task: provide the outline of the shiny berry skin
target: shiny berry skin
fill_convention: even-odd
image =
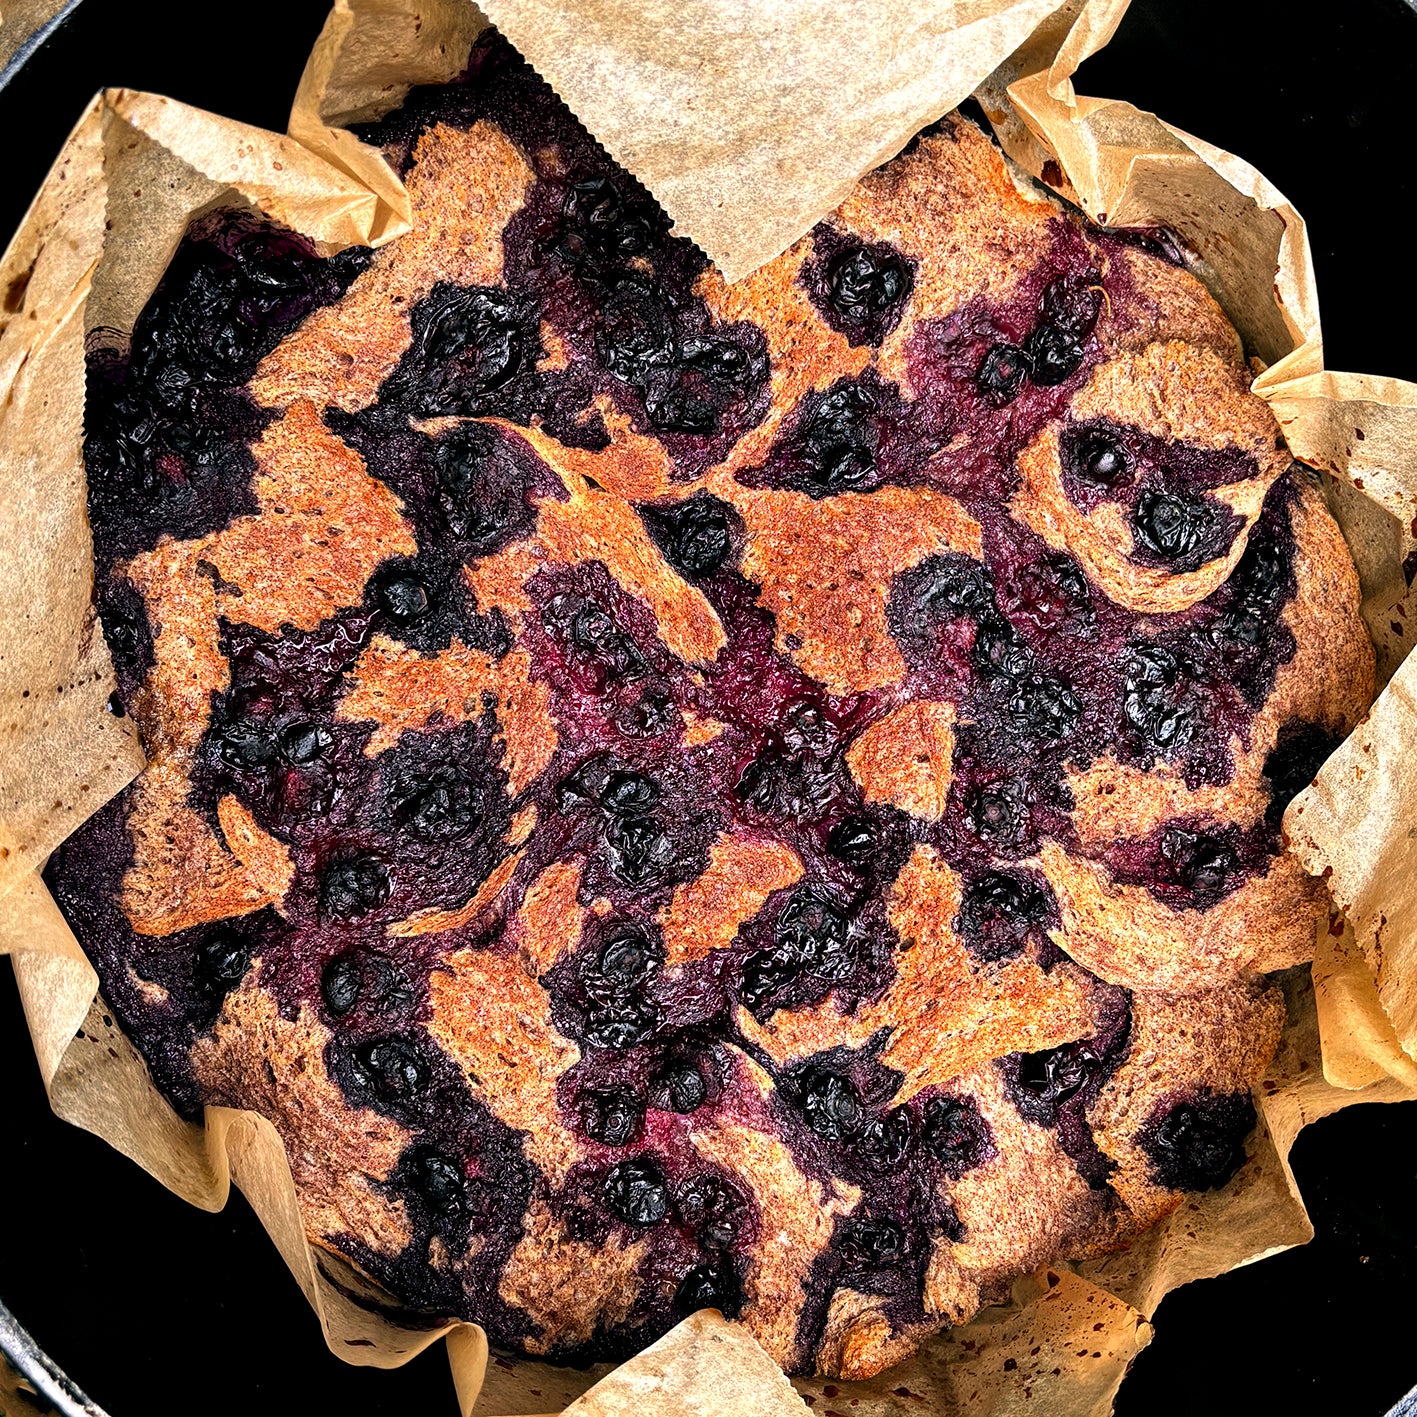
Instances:
[[[652,780],[642,774],[627,772],[618,772],[611,775],[601,795],[601,804],[608,812],[618,816],[636,816],[650,811],[659,802],[660,790]]]
[[[358,957],[351,953],[344,953],[329,961],[322,972],[321,981],[321,994],[327,1009],[337,1018],[350,1012],[358,1002],[362,989],[363,970]]]
[[[903,1163],[913,1148],[915,1140],[913,1124],[908,1110],[902,1107],[868,1120],[862,1128],[857,1143],[857,1149],[873,1169],[884,1172],[894,1171]]]
[[[976,375],[976,384],[980,393],[988,402],[1001,407],[1013,401],[1020,391],[1032,368],[1032,357],[1023,349],[1015,345],[1002,342],[994,345],[987,351],[981,362]]]
[[[1167,494],[1144,488],[1138,495],[1131,523],[1136,543],[1165,564],[1184,561],[1205,544],[1214,531],[1215,517],[1209,505],[1195,498]]]
[[[893,253],[877,251],[865,246],[857,246],[841,253],[830,262],[827,281],[827,301],[842,319],[855,323],[864,322],[887,311],[907,298],[912,282],[909,268],[901,258]]]
[[[426,586],[414,576],[399,576],[385,582],[379,589],[379,603],[387,615],[399,626],[411,625],[425,617],[431,607],[431,601]]]
[[[1137,1138],[1151,1162],[1153,1179],[1160,1185],[1177,1191],[1208,1191],[1224,1186],[1243,1165],[1246,1157],[1245,1140],[1257,1122],[1253,1099],[1246,1093],[1222,1095],[1203,1093],[1191,1099],[1179,1101],[1153,1118]]]
[[[845,819],[832,828],[827,840],[827,849],[834,857],[860,869],[869,863],[879,847],[880,837],[879,828],[872,818],[861,816],[853,816]]]
[[[388,1105],[408,1104],[422,1091],[428,1080],[427,1065],[407,1041],[395,1037],[373,1040],[360,1045],[354,1053],[356,1079],[365,1090]]]
[[[973,1100],[950,1097],[935,1097],[928,1101],[924,1110],[923,1139],[926,1149],[938,1160],[947,1176],[956,1179],[985,1160],[993,1152],[992,1133]]]
[[[639,1228],[649,1228],[663,1220],[668,1212],[668,1194],[662,1174],[650,1158],[642,1156],[617,1163],[606,1175],[603,1186],[604,1203],[614,1216],[626,1224]]]
[[[249,968],[253,957],[251,945],[229,928],[219,928],[198,947],[196,958],[196,976],[200,984],[211,993],[223,996],[243,979]]]
[[[1238,854],[1229,843],[1214,836],[1173,825],[1165,828],[1161,843],[1162,856],[1180,885],[1197,897],[1198,902],[1213,903],[1222,897],[1236,878],[1240,868]]]
[[[816,1134],[829,1141],[838,1142],[849,1140],[859,1132],[865,1116],[857,1090],[848,1077],[826,1069],[812,1069],[802,1077],[798,1087],[799,1105],[809,1126]]]
[[[693,497],[671,509],[643,508],[642,514],[652,537],[672,567],[682,575],[692,580],[712,575],[725,564],[732,552],[732,535],[726,505],[706,495]]]
[[[979,958],[990,962],[1014,956],[1022,952],[1029,936],[1047,921],[1054,908],[1051,893],[1042,878],[1025,871],[987,870],[971,882],[964,891],[953,927],[966,946]]]
[[[633,1094],[621,1089],[610,1091],[588,1092],[581,1096],[578,1110],[582,1129],[593,1139],[607,1145],[618,1147],[632,1144],[641,1137],[643,1126],[643,1108]]]
[[[218,731],[217,743],[219,755],[228,766],[243,770],[254,770],[265,766],[273,761],[276,755],[276,746],[266,725],[252,720],[238,720],[226,725]]]
[[[725,1182],[710,1173],[689,1177],[679,1188],[675,1196],[675,1210],[680,1220],[695,1231],[695,1237],[700,1245],[709,1250],[725,1250],[736,1241],[743,1229],[747,1215],[747,1206],[742,1196]]]
[[[323,725],[307,722],[298,722],[287,725],[281,732],[278,738],[279,751],[286,761],[294,765],[303,766],[315,762],[327,753],[334,743],[334,737],[331,731]]]
[[[348,919],[359,917],[383,905],[388,899],[392,889],[388,865],[376,855],[366,852],[353,852],[335,858],[326,868],[320,880],[319,892],[321,907],[327,915]]]
[[[613,985],[630,986],[646,978],[658,965],[658,951],[649,939],[632,925],[617,930],[604,944],[598,958],[599,975]]]
[[[656,1110],[686,1114],[691,1113],[703,1104],[707,1096],[707,1088],[702,1073],[691,1063],[674,1064],[663,1073],[650,1081],[649,1102]]]
[[[1135,645],[1129,650],[1124,667],[1123,709],[1126,718],[1147,746],[1167,750],[1181,747],[1191,740],[1194,730],[1193,712],[1184,701],[1184,669],[1176,656],[1161,645]]]
[[[687,1273],[677,1287],[674,1299],[674,1311],[683,1317],[707,1308],[717,1309],[727,1319],[734,1319],[741,1310],[743,1302],[742,1288],[731,1262],[725,1258],[716,1266],[696,1266]]]
[[[890,1267],[904,1257],[907,1249],[907,1239],[902,1227],[890,1219],[867,1216],[849,1221],[845,1234],[844,1247],[850,1265],[870,1270]]]
[[[1044,323],[1036,327],[1026,341],[1025,348],[1030,364],[1030,377],[1035,384],[1045,387],[1061,384],[1075,373],[1082,365],[1085,353],[1080,339],[1052,324]]]
[[[463,1209],[467,1179],[463,1168],[454,1158],[432,1147],[421,1147],[405,1158],[402,1169],[409,1185],[434,1212],[446,1215],[455,1214]]]

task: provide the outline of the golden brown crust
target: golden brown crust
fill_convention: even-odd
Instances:
[[[228,998],[210,1034],[195,1041],[191,1057],[194,1074],[207,1092],[209,1103],[254,1111],[269,1120],[286,1140],[300,1139],[286,1149],[305,1224],[320,1237],[357,1236],[371,1249],[392,1256],[404,1248],[411,1237],[403,1203],[379,1183],[386,1181],[411,1137],[403,1126],[371,1109],[351,1107],[325,1067],[324,1056],[331,1033],[305,1008],[294,1021],[282,1017],[275,998],[260,986],[259,971]]]
[[[482,120],[465,131],[440,123],[421,136],[405,184],[412,205],[413,227],[403,238],[381,249],[340,302],[315,313],[263,361],[251,386],[259,403],[280,408],[306,397],[350,411],[367,406],[412,340],[407,312],[440,281],[473,286],[498,284],[503,271],[502,230],[522,204],[533,175],[520,151],[497,125]]]
[[[884,1029],[890,1035],[880,1061],[904,1075],[893,1102],[903,1104],[925,1088],[940,1085],[994,1057],[1016,1051],[1040,1051],[1086,1035],[1093,1025],[1089,979],[1071,964],[1060,964],[1048,974],[1030,957],[986,965],[974,961],[951,927],[960,905],[960,877],[933,848],[918,846],[893,885],[888,902],[889,921],[902,942],[895,980],[879,999],[863,1003],[848,1015],[832,997],[816,1007],[777,1011],[762,1025],[740,1006],[738,1026],[780,1066],[838,1046],[863,1047]]]
[[[1214,495],[1242,519],[1243,525],[1226,552],[1192,571],[1178,572],[1136,564],[1133,534],[1118,503],[1105,500],[1089,513],[1074,505],[1064,486],[1057,425],[1046,426],[1016,460],[1023,480],[1010,509],[1052,548],[1076,556],[1092,580],[1116,603],[1143,614],[1181,611],[1210,594],[1229,576],[1242,555],[1270,485],[1288,469],[1290,459],[1267,404],[1249,392],[1247,376],[1211,351],[1173,341],[1120,355],[1100,366],[1072,401],[1071,416],[1080,421],[1102,417],[1162,439],[1218,449],[1235,448],[1255,458],[1258,471],[1254,478],[1216,489]]]
[[[615,1234],[601,1244],[572,1238],[564,1224],[540,1201],[534,1199],[529,1207],[523,1233],[506,1264],[498,1288],[502,1299],[525,1313],[538,1332],[525,1343],[529,1353],[543,1353],[554,1345],[586,1343],[600,1326],[623,1322],[636,1295],[635,1273],[647,1247],[646,1243]]]
[[[749,836],[723,833],[710,845],[708,865],[699,877],[678,887],[661,917],[668,966],[672,968],[703,958],[711,952],[730,947],[741,925],[756,915],[770,894],[794,884],[802,875],[802,864],[790,848],[776,841],[757,840]]]
[[[421,654],[381,635],[375,637],[350,674],[350,687],[339,703],[337,716],[354,722],[371,721],[377,725],[364,750],[372,758],[394,746],[405,732],[421,730],[434,720],[447,723],[475,722],[491,705],[497,717],[510,795],[519,796],[549,765],[557,748],[557,732],[549,710],[550,696],[546,686],[530,677],[530,659],[524,651],[514,650],[497,659],[454,640],[448,649],[433,655]]]
[[[954,705],[921,700],[904,704],[865,730],[847,751],[847,762],[867,801],[888,803],[926,821],[938,821],[944,814],[952,774]]]
[[[980,556],[980,528],[955,500],[931,489],[886,488],[870,494],[849,493],[817,502],[801,493],[755,490],[714,482],[712,486],[735,505],[747,524],[748,544],[743,557],[743,573],[760,585],[759,603],[775,617],[777,649],[834,692],[873,689],[897,683],[904,677],[905,664],[887,626],[885,613],[894,578],[932,555],[951,550]]]
[[[1240,986],[1187,996],[1143,992],[1133,995],[1130,1045],[1127,1057],[1088,1111],[1097,1145],[1118,1163],[1108,1182],[1130,1210],[1134,1225],[1146,1226],[1178,1206],[1184,1195],[1155,1184],[1151,1162],[1136,1137],[1145,1125],[1180,1089],[1206,1089],[1220,1095],[1247,1093],[1257,1085],[1278,1044],[1285,1017],[1282,991],[1268,981],[1253,979]]]
[[[482,950],[461,949],[447,956],[430,980],[428,1033],[464,1071],[471,1092],[511,1129],[525,1133],[527,1153],[552,1185],[559,1185],[578,1156],[579,1145],[561,1120],[556,1095],[557,1080],[579,1059],[579,1048],[556,1031],[551,1019],[548,995],[522,969],[516,957]]]
[[[757,1341],[781,1366],[791,1367],[797,1355],[796,1328],[812,1261],[828,1247],[836,1217],[850,1214],[860,1199],[857,1188],[839,1180],[832,1188],[804,1174],[781,1138],[751,1123],[721,1112],[691,1133],[692,1146],[701,1156],[723,1168],[756,1198],[762,1240],[752,1252],[743,1284],[750,1306],[743,1319]],[[739,1054],[735,1083],[761,1106],[771,1096],[772,1082],[755,1062]]]

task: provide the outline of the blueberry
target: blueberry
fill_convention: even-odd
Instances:
[[[1173,653],[1160,645],[1145,644],[1131,646],[1124,662],[1123,710],[1126,718],[1148,745],[1164,749],[1179,748],[1189,742],[1194,730],[1193,711],[1182,701],[1184,668]]]
[[[610,1091],[588,1092],[582,1095],[579,1104],[579,1115],[582,1128],[591,1138],[607,1145],[618,1147],[630,1145],[639,1139],[643,1126],[643,1109],[635,1095],[623,1089]]]
[[[1025,348],[1029,361],[1031,378],[1038,386],[1054,386],[1062,383],[1078,370],[1086,356],[1080,338],[1046,322],[1036,327],[1026,341]]]
[[[1165,829],[1161,844],[1162,854],[1180,883],[1195,896],[1200,903],[1209,904],[1219,900],[1229,889],[1240,869],[1239,857],[1233,847],[1221,839],[1173,825]]]
[[[807,699],[790,704],[782,714],[781,732],[784,745],[795,751],[806,751],[821,755],[829,754],[837,744],[839,735],[835,724],[819,705]]]
[[[562,594],[554,597],[544,609],[543,620],[549,628],[560,629],[577,651],[602,671],[607,680],[622,680],[635,678],[643,674],[646,668],[643,658],[634,642],[619,629],[611,615],[598,603],[570,594]]]
[[[1165,1188],[1182,1191],[1215,1190],[1228,1182],[1245,1162],[1245,1140],[1256,1124],[1256,1112],[1249,1093],[1219,1095],[1204,1092],[1191,1100],[1177,1102],[1144,1128],[1138,1139],[1151,1162],[1154,1181]]]
[[[703,1104],[707,1096],[707,1089],[702,1073],[690,1063],[677,1063],[650,1081],[649,1103],[656,1110],[690,1114]]]
[[[863,1108],[855,1087],[848,1077],[825,1068],[816,1068],[808,1071],[802,1078],[798,1086],[799,1105],[810,1128],[825,1140],[837,1142],[850,1140],[859,1133],[863,1120]]]
[[[1022,951],[1029,935],[1047,920],[1053,909],[1051,894],[1045,882],[1029,872],[988,870],[973,880],[964,891],[953,927],[965,945],[981,960],[994,961],[1016,955]]]
[[[426,616],[431,606],[431,600],[426,586],[417,578],[411,575],[401,575],[387,580],[381,585],[378,595],[380,605],[386,614],[398,625],[405,626],[414,624]]]
[[[775,939],[779,955],[790,961],[810,966],[828,978],[839,978],[849,971],[852,961],[847,950],[849,928],[845,915],[816,889],[806,886],[797,890],[786,902],[776,922]]]
[[[973,662],[981,672],[994,678],[1018,679],[1029,673],[1033,663],[1033,657],[1027,646],[1006,619],[991,610],[982,615],[977,626],[972,651]]]
[[[650,228],[643,220],[628,213],[621,193],[609,178],[599,177],[573,184],[567,195],[564,206],[565,213],[584,241],[601,257],[617,260],[630,259],[647,249],[651,240]]]
[[[642,774],[622,771],[611,774],[601,795],[601,805],[609,812],[617,816],[638,816],[650,811],[659,802],[660,792],[658,786],[650,779]]]
[[[359,960],[353,953],[343,953],[329,961],[322,972],[321,981],[321,993],[328,1011],[337,1017],[343,1016],[352,1010],[359,999],[362,989],[362,968]]]
[[[658,1026],[659,1012],[651,1000],[619,1000],[598,1005],[588,1016],[584,1031],[585,1041],[596,1048],[618,1051],[634,1047],[649,1040]]]
[[[716,433],[720,427],[719,413],[710,403],[681,388],[671,387],[662,390],[653,390],[646,395],[645,405],[650,424],[657,431],[706,436]]]
[[[678,363],[684,368],[702,375],[715,384],[730,386],[740,385],[753,374],[753,359],[749,352],[728,338],[709,336],[690,336],[681,340],[678,349]]]
[[[982,1163],[992,1152],[992,1132],[973,1100],[947,1097],[930,1098],[924,1109],[923,1136],[925,1147],[941,1164],[946,1175],[953,1180]]]
[[[699,1242],[705,1249],[720,1250],[728,1248],[736,1241],[745,1223],[746,1205],[742,1197],[731,1187],[713,1175],[702,1174],[689,1178],[677,1191],[675,1199],[676,1211],[684,1224],[694,1229]]]
[[[402,1039],[393,1037],[368,1041],[356,1048],[354,1055],[354,1069],[356,1081],[362,1088],[387,1104],[406,1104],[420,1093],[428,1081],[427,1066],[410,1043]]]
[[[319,759],[333,746],[334,738],[329,729],[321,725],[306,721],[289,724],[281,732],[278,739],[281,755],[290,763],[296,765],[306,765]]]
[[[875,1170],[886,1172],[897,1170],[906,1159],[915,1141],[910,1115],[906,1108],[901,1107],[867,1121],[862,1129],[857,1144],[858,1150]]]
[[[230,929],[219,928],[198,946],[196,958],[196,974],[199,981],[210,992],[223,995],[242,980],[251,965],[252,953],[250,944]]]
[[[1016,781],[986,785],[978,789],[970,799],[968,817],[971,829],[981,840],[1007,847],[1018,844],[1026,835],[1029,823],[1027,807],[1022,798],[1022,788]]]
[[[467,1179],[462,1166],[448,1154],[431,1147],[419,1147],[404,1161],[403,1170],[409,1185],[434,1212],[445,1215],[456,1214],[463,1209]]]
[[[670,564],[683,575],[695,579],[712,575],[727,561],[732,549],[732,537],[725,504],[711,497],[696,496],[668,509],[646,508],[643,514],[650,533]]]
[[[987,569],[979,562],[959,554],[950,553],[929,560],[921,566],[928,573],[921,595],[922,605],[926,612],[944,621],[966,616],[976,618],[996,613],[994,593]]]
[[[675,1312],[683,1317],[707,1308],[717,1309],[727,1319],[735,1319],[742,1308],[743,1296],[740,1283],[730,1261],[724,1259],[715,1267],[701,1265],[690,1269],[676,1288],[674,1303]]]
[[[428,360],[435,364],[457,363],[456,379],[474,391],[492,391],[509,381],[521,367],[523,355],[519,310],[507,292],[487,287],[462,288],[439,282],[428,297],[412,312],[416,344]]]
[[[1045,289],[1040,300],[1040,314],[1043,320],[1063,333],[1078,340],[1085,339],[1095,326],[1101,312],[1103,301],[1099,274],[1093,272],[1084,276],[1068,275],[1056,277]]]
[[[1013,684],[1007,706],[1008,721],[1016,732],[1041,742],[1056,742],[1072,734],[1081,714],[1081,704],[1071,689],[1054,677],[1032,672],[1016,680]]]
[[[877,435],[873,416],[876,410],[876,399],[871,390],[863,385],[844,383],[815,398],[798,431],[798,441],[812,481],[824,492],[836,492],[864,486],[871,480],[875,470],[875,450]]]
[[[1185,561],[1198,549],[1202,551],[1214,540],[1217,520],[1211,505],[1196,498],[1177,496],[1144,488],[1138,496],[1131,523],[1136,544],[1162,562],[1173,563]]]
[[[771,744],[744,768],[733,790],[738,800],[759,816],[774,822],[789,822],[804,826],[820,819],[831,807],[841,787],[838,764],[824,762],[815,754],[786,752]]]
[[[850,248],[837,255],[829,264],[827,275],[827,301],[841,318],[850,323],[865,322],[890,310],[908,297],[912,283],[911,273],[904,260],[895,253],[862,245]]]
[[[1085,1042],[1065,1044],[1055,1049],[1021,1055],[1018,1060],[1017,1099],[1021,1113],[1029,1120],[1041,1125],[1056,1126],[1059,1106],[1079,1093],[1099,1071],[1100,1061]]]
[[[1269,784],[1271,799],[1265,818],[1273,828],[1278,826],[1290,801],[1311,784],[1324,763],[1339,746],[1341,738],[1319,724],[1291,721],[1279,729],[1275,748],[1266,756],[1263,772]]]
[[[626,1224],[647,1229],[663,1220],[668,1210],[668,1196],[662,1174],[650,1158],[643,1156],[620,1162],[609,1170],[604,1181],[603,1193],[606,1206],[615,1216]]]
[[[983,397],[995,405],[1001,407],[1011,402],[1019,393],[1027,376],[1031,371],[1031,358],[1025,350],[1012,344],[1001,342],[994,345],[986,352],[976,374],[976,385]]]
[[[235,721],[223,726],[218,733],[218,752],[224,762],[233,767],[249,771],[268,765],[276,756],[276,748],[266,725],[248,719]]]
[[[843,1244],[850,1265],[866,1269],[888,1268],[904,1257],[907,1246],[905,1233],[899,1224],[889,1219],[866,1216],[848,1222]]]
[[[673,847],[661,824],[655,818],[643,816],[621,816],[612,820],[605,834],[611,872],[621,881],[630,886],[642,886],[659,879],[673,860]]]
[[[674,335],[672,321],[661,295],[646,278],[637,276],[619,281],[603,300],[600,325],[595,338],[596,349],[602,364],[614,377],[632,385],[643,385],[654,370],[670,366],[674,355]]]
[[[320,879],[319,892],[321,906],[326,914],[345,919],[355,918],[376,909],[387,901],[391,892],[389,868],[378,856],[368,852],[350,852],[335,858],[329,863]]]
[[[599,976],[617,988],[627,988],[643,981],[658,967],[659,953],[653,942],[633,925],[626,925],[617,928],[602,947],[597,960],[597,968]]]
[[[406,789],[395,808],[395,815],[410,835],[425,841],[441,841],[455,839],[470,833],[480,820],[478,796],[474,784],[449,767]]]
[[[1134,466],[1130,452],[1121,438],[1107,429],[1094,427],[1081,430],[1068,430],[1062,439],[1065,464],[1072,473],[1083,482],[1114,489],[1130,484],[1134,477]]]
[[[438,505],[450,533],[471,542],[476,550],[487,550],[501,533],[510,525],[518,509],[519,487],[515,495],[505,483],[516,485],[515,469],[510,466],[497,436],[487,428],[475,425],[458,429],[438,442],[434,456]]]
[[[869,864],[879,847],[880,841],[879,829],[874,819],[864,816],[853,816],[844,819],[833,827],[827,838],[827,850],[835,857],[859,869]]]

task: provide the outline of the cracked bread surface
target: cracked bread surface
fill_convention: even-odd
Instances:
[[[994,1300],[1040,1262],[1112,1248],[1244,1165],[1257,1084],[1284,1023],[1274,971],[1306,962],[1327,897],[1282,848],[1282,809],[1369,705],[1374,670],[1351,559],[1318,489],[1249,385],[1239,339],[1166,233],[1105,231],[1016,182],[990,139],[957,113],[928,130],[781,257],[729,287],[496,34],[487,34],[458,81],[419,91],[369,131],[405,175],[415,229],[388,247],[325,258],[251,214],[211,213],[194,224],[128,343],[100,342],[91,355],[86,456],[101,620],[150,765],[54,856],[48,879],[159,1088],[187,1115],[210,1103],[261,1111],[286,1141],[308,1232],[415,1310],[479,1321],[497,1346],[571,1362],[627,1357],[701,1306],[739,1317],[785,1370],[866,1378]]]

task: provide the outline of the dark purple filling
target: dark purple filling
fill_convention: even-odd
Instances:
[[[1020,1114],[1033,1123],[1057,1129],[1059,1144],[1074,1161],[1081,1175],[1095,1188],[1104,1187],[1116,1164],[1097,1147],[1086,1114],[1103,1086],[1125,1058],[1131,1035],[1130,996],[1123,990],[1094,986],[1108,995],[1099,1009],[1099,1027],[1092,1036],[1043,1052],[1012,1054],[997,1063]]]
[[[1173,1190],[1200,1191],[1217,1189],[1227,1183],[1245,1162],[1245,1140],[1256,1124],[1256,1111],[1249,1093],[1219,1094],[1202,1090],[1188,1097],[1159,1104],[1137,1139],[1150,1160],[1155,1183]]]
[[[475,607],[460,568],[526,537],[558,480],[517,439],[481,426],[426,436],[408,422],[434,414],[494,415],[590,449],[608,441],[592,400],[605,394],[690,477],[718,461],[769,406],[766,340],[753,324],[717,325],[693,290],[707,263],[500,39],[488,33],[460,81],[419,91],[367,135],[404,162],[428,125],[494,118],[526,154],[536,178],[506,234],[503,287],[436,287],[412,312],[414,342],[369,409],[325,420],[402,499],[418,551],[380,566],[361,601],[308,632],[221,626],[231,677],[198,751],[191,802],[211,820],[228,793],[291,850],[297,876],[283,907],[158,939],[134,935],[115,903],[130,853],[124,793],[57,852],[47,876],[160,1088],[191,1116],[201,1103],[186,1055],[255,960],[287,1018],[309,1005],[335,1033],[326,1062],[351,1101],[395,1117],[416,1134],[388,1184],[405,1199],[416,1238],[395,1260],[340,1241],[377,1280],[426,1309],[473,1314],[502,1345],[526,1339],[526,1319],[497,1298],[497,1277],[534,1189],[589,1242],[621,1229],[649,1239],[641,1296],[627,1321],[559,1359],[623,1357],[702,1303],[735,1312],[758,1219],[748,1199],[685,1144],[683,1119],[708,1115],[731,1093],[739,1004],[763,1022],[777,1009],[879,999],[896,974],[888,892],[914,849],[931,846],[964,878],[956,930],[982,967],[1027,951],[1049,968],[1057,906],[1041,877],[1019,863],[1048,838],[1079,854],[1064,774],[1109,752],[1138,767],[1172,764],[1191,785],[1222,783],[1294,642],[1280,616],[1295,591],[1290,481],[1277,483],[1232,578],[1202,603],[1175,615],[1136,616],[1093,589],[1081,567],[1008,516],[1016,455],[1065,409],[1100,357],[1101,235],[1059,216],[1048,256],[1000,306],[979,302],[916,329],[907,351],[916,400],[869,372],[805,396],[748,482],[816,497],[926,484],[955,496],[982,527],[985,560],[939,555],[895,578],[886,618],[908,669],[904,695],[957,704],[954,786],[938,824],[863,799],[844,754],[899,696],[830,693],[774,648],[774,624],[739,569],[745,531],[735,510],[706,494],[637,508],[652,542],[717,610],[728,645],[702,672],[668,654],[650,612],[597,562],[546,566],[531,581],[520,644],[549,695],[560,743],[548,771],[513,801],[492,710],[459,725],[437,719],[373,759],[364,753],[374,726],[336,717],[353,666],[375,632],[427,653],[459,640],[495,658],[511,648],[507,623]],[[142,599],[109,568],[164,536],[195,537],[253,510],[250,445],[270,419],[239,388],[286,332],[346,288],[368,253],[320,260],[296,238],[243,215],[196,223],[135,329],[130,354],[93,353],[87,449],[101,616],[128,709],[154,653]],[[513,813],[534,804],[538,818],[506,907],[552,862],[583,860],[581,904],[611,903],[544,977],[554,1025],[583,1049],[558,1091],[562,1117],[595,1151],[555,1194],[423,1029],[431,968],[456,945],[499,948],[500,918],[437,937],[389,938],[390,921],[467,902],[501,858]],[[893,1322],[923,1321],[921,1285],[933,1238],[963,1234],[939,1187],[993,1155],[993,1137],[972,1100],[937,1091],[892,1108],[901,1078],[878,1062],[884,1034],[860,1051],[837,1049],[774,1073],[773,1119],[807,1175],[850,1180],[864,1195],[819,1261],[799,1335],[814,1343],[836,1283],[885,1295]],[[1078,506],[1123,502],[1151,562],[1178,571],[1221,553],[1236,533],[1207,493],[1250,472],[1236,455],[1171,446],[1100,421],[1064,431],[1065,477]],[[1100,855],[1112,873],[1177,905],[1203,908],[1267,867],[1281,805],[1311,777],[1331,741],[1313,725],[1290,726],[1265,766],[1275,799],[1269,822],[1245,834],[1185,821]],[[715,837],[737,826],[781,840],[803,863],[801,881],[771,895],[730,946],[669,976],[656,915],[705,868]],[[1000,1062],[1019,1110],[1050,1127],[1093,1185],[1107,1178],[1084,1113],[1126,1048],[1125,999],[1092,1039]],[[915,275],[901,253],[821,226],[804,284],[826,321],[856,344],[876,344],[898,323]],[[1158,1174],[1199,1177],[1219,1102],[1155,1123]],[[435,1238],[458,1254],[474,1233],[487,1241],[456,1280],[426,1262]],[[684,746],[681,710],[725,725],[712,744]],[[542,371],[542,327],[556,331],[566,366]],[[144,998],[129,967],[170,993],[162,1007]]]
[[[878,345],[899,322],[914,286],[915,263],[886,243],[863,243],[825,222],[812,229],[813,258],[804,268],[800,279],[825,322],[854,345]]]

